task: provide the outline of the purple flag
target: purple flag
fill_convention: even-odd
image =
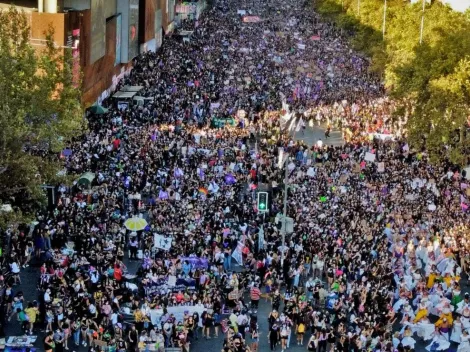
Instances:
[[[236,183],[236,181],[235,177],[231,174],[227,174],[225,177],[225,183],[228,185],[234,185],[232,184]]]

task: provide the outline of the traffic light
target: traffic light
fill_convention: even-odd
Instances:
[[[258,192],[257,197],[257,207],[259,212],[268,212],[268,192]]]

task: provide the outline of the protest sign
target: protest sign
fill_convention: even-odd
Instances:
[[[156,234],[154,234],[154,247],[168,251],[169,251],[172,245],[172,238],[166,237],[162,235]]]
[[[246,14],[246,10],[237,10],[237,14],[244,16]]]
[[[304,50],[306,47],[306,45],[304,44],[298,43],[297,46],[299,49]]]
[[[320,36],[318,35],[314,35],[309,38],[313,41],[318,41],[320,40]]]
[[[367,151],[364,159],[367,161],[374,162],[376,157],[376,155],[372,153],[368,152]]]
[[[244,16],[243,18],[243,22],[248,23],[256,23],[261,21],[260,17],[256,16]]]

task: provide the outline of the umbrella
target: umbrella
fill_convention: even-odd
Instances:
[[[147,225],[147,221],[146,220],[142,218],[138,218],[134,217],[127,220],[126,220],[124,224],[127,229],[131,231],[139,231],[145,229]]]
[[[98,105],[94,105],[90,107],[89,111],[94,114],[97,115],[102,115],[107,113],[108,111],[108,109],[103,107],[104,106]]]

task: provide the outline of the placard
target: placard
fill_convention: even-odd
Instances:
[[[370,162],[374,162],[376,157],[376,155],[372,153],[368,152],[367,151],[364,159],[365,160]]]
[[[385,170],[385,166],[384,162],[379,162],[377,165],[377,171],[381,173],[383,173]]]
[[[172,238],[157,234],[154,234],[154,245],[155,247],[163,250],[168,251],[171,249],[172,243]]]

